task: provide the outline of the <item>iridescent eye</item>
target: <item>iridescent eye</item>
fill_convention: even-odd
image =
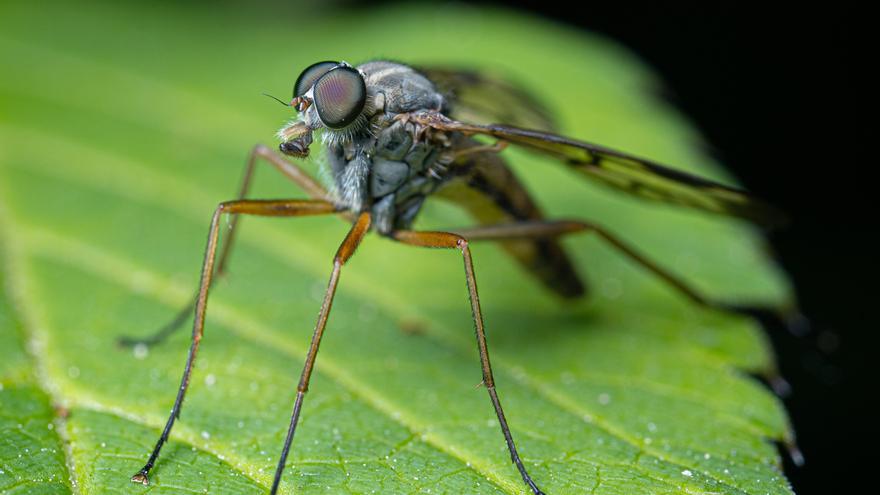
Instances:
[[[331,61],[323,61],[314,64],[306,68],[297,79],[295,83],[293,97],[299,97],[306,93],[319,78],[333,68],[339,65],[339,62]]]
[[[346,127],[359,116],[365,105],[366,99],[366,86],[363,78],[357,70],[348,66],[340,66],[331,70],[319,78],[314,85],[314,101],[320,118],[323,124],[330,128],[339,129]]]

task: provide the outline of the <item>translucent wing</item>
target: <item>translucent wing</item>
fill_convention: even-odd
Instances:
[[[469,124],[452,120],[437,112],[420,112],[409,116],[410,121],[441,131],[460,132],[466,135],[485,135],[549,154],[563,161],[578,172],[607,185],[639,197],[741,218],[766,226],[776,226],[785,222],[785,216],[772,206],[751,196],[747,192],[643,159],[597,145],[572,139],[547,132],[494,124],[490,125]]]
[[[503,122],[519,127],[552,131],[555,127],[551,114],[535,97],[522,88],[505,80],[483,71],[454,69],[438,67],[418,67],[417,70],[427,77],[447,99],[449,106],[447,114],[457,119],[484,124]]]
[[[435,197],[448,200],[454,204],[467,210],[480,225],[512,224],[519,221],[540,220],[544,217],[524,186],[507,166],[503,159],[496,153],[476,153],[466,156],[450,165],[450,171],[456,179],[446,182],[443,187],[434,193]],[[584,294],[585,287],[574,266],[557,239],[552,238],[501,240],[500,245],[530,273],[543,283],[546,287],[565,298],[574,298]]]

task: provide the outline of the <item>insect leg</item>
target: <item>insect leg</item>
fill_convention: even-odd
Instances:
[[[277,493],[298,421],[305,393],[307,392],[316,357],[328,319],[340,274],[341,268],[354,253],[369,229],[371,218],[369,213],[365,212],[359,215],[356,221],[340,246],[333,260],[333,266],[327,290],[325,294],[298,386],[288,431],[275,473],[271,493],[273,495]]]
[[[337,208],[332,203],[320,200],[237,200],[222,203],[217,206],[212,217],[195,308],[192,339],[179,389],[172,410],[158,441],[144,467],[131,478],[131,482],[149,484],[148,474],[155,462],[163,445],[167,440],[175,420],[179,416],[196,356],[203,333],[208,295],[214,273],[221,216],[225,214],[242,214],[285,217],[315,215],[337,213]]]
[[[793,332],[798,331],[791,325],[797,325],[800,317],[787,310],[779,310],[726,303],[715,300],[702,294],[677,275],[662,267],[604,228],[590,222],[582,221],[561,220],[559,221],[528,221],[506,224],[489,225],[466,229],[458,229],[454,231],[472,241],[481,240],[501,240],[550,237],[555,237],[577,233],[593,233],[611,246],[655,275],[696,304],[705,307],[759,318],[764,314],[773,314],[788,325]]]
[[[251,151],[247,160],[237,199],[241,200],[246,199],[256,166],[260,159],[272,165],[287,178],[296,184],[312,198],[318,200],[326,200],[328,196],[326,190],[300,167],[286,160],[265,145],[257,144]],[[181,327],[192,312],[197,302],[198,294],[195,294],[191,300],[167,323],[152,334],[144,337],[123,336],[118,339],[120,346],[131,347],[138,345],[144,345],[149,346],[159,344]],[[223,275],[235,240],[238,215],[231,218],[228,237],[222,245],[215,273],[215,279]]]
[[[481,364],[483,382],[488,392],[513,462],[519,471],[524,481],[535,495],[543,495],[528,473],[518,454],[496,390],[488,350],[487,343],[472,259],[467,238],[458,234],[442,232],[395,231],[391,234],[392,238],[402,243],[424,247],[459,249],[462,253],[468,290]]]

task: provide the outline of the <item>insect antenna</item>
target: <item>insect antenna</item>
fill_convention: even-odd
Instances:
[[[272,95],[265,93],[263,93],[261,94],[277,101],[283,105],[286,106],[292,106],[288,103],[286,103],[282,100]]]

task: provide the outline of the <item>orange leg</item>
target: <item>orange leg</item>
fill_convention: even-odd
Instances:
[[[324,297],[318,319],[300,378],[290,423],[281,455],[279,459],[270,494],[276,495],[298,422],[303,400],[308,387],[318,351],[328,319],[342,267],[354,253],[365,235],[369,230],[371,220],[370,214],[365,212],[360,214],[346,237],[340,246],[333,260],[333,266],[327,290]]]
[[[288,179],[296,184],[312,198],[316,200],[328,200],[328,195],[326,190],[300,167],[288,161],[264,145],[256,145],[251,151],[246,163],[244,175],[239,189],[238,200],[246,199],[259,158],[271,165],[279,171]],[[119,344],[126,347],[141,345],[149,346],[159,344],[176,331],[192,313],[197,302],[197,293],[190,302],[176,313],[175,317],[152,334],[144,337],[123,336],[118,339]],[[228,237],[223,243],[215,272],[215,280],[224,274],[236,235],[238,216],[234,214],[229,225],[229,232]]]
[[[131,478],[131,482],[149,484],[148,474],[155,462],[163,445],[167,440],[175,420],[179,417],[182,405],[188,386],[193,366],[203,334],[209,289],[215,273],[215,265],[221,217],[225,214],[243,214],[264,216],[290,217],[338,213],[335,205],[327,201],[319,200],[238,200],[221,203],[215,210],[211,222],[198,293],[195,303],[195,313],[191,343],[179,389],[170,415],[159,439],[144,467]]]
[[[799,313],[789,308],[767,308],[736,304],[718,301],[704,295],[677,275],[657,264],[632,246],[602,227],[586,221],[562,220],[558,221],[529,221],[507,224],[489,225],[466,229],[453,230],[471,241],[484,240],[501,240],[531,238],[554,237],[579,233],[593,233],[614,248],[662,280],[697,305],[717,310],[760,318],[766,315],[776,318],[783,322],[793,334],[804,333],[805,318]]]
[[[459,234],[438,232],[396,231],[391,234],[392,238],[403,243],[416,246],[436,248],[459,249],[462,253],[468,290],[481,364],[483,383],[486,387],[492,403],[513,462],[519,471],[524,481],[535,495],[543,495],[527,471],[519,456],[496,390],[488,350],[487,342],[477,288],[472,258],[467,239]]]

